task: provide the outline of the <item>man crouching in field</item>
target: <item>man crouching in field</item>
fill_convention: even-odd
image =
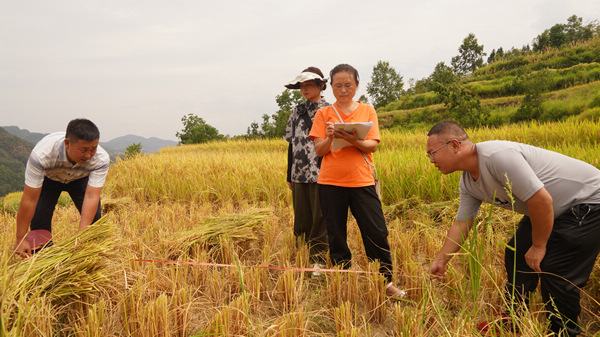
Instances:
[[[30,226],[32,233],[45,229],[50,236],[52,217],[57,201],[62,191],[67,191],[70,195],[81,216],[79,224],[79,232],[101,217],[100,193],[108,171],[110,162],[109,156],[106,151],[99,146],[99,131],[95,124],[86,119],[76,119],[69,122],[66,132],[60,132],[49,134],[37,143],[31,153],[26,166],[24,190],[17,215],[17,225],[15,249],[16,253],[25,258],[30,256],[33,248],[26,236]],[[37,238],[44,242],[50,238],[42,239],[38,234]]]
[[[584,162],[550,151],[524,144],[506,141],[490,141],[474,144],[459,125],[450,121],[441,121],[428,132],[427,154],[431,162],[444,174],[462,170],[459,189],[460,201],[456,219],[449,229],[444,244],[432,263],[430,271],[435,277],[443,277],[447,263],[453,254],[459,251],[462,238],[466,238],[483,201],[523,214],[517,230],[505,251],[505,266],[508,276],[506,288],[507,303],[516,303],[527,305],[528,293],[534,291],[541,279],[541,291],[548,315],[551,331],[562,336],[575,336],[582,331],[576,322],[580,311],[580,288],[586,284],[600,249],[600,170]],[[495,321],[503,322],[506,327],[512,326],[510,319],[506,314]],[[477,325],[483,332],[492,329],[491,323],[484,322]]]

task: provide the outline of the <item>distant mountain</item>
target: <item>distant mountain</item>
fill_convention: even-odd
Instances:
[[[0,128],[0,197],[1,197],[11,192],[23,190],[25,166],[29,156],[29,154],[33,148],[33,144],[19,137],[12,135],[2,128]]]
[[[116,156],[125,152],[127,147],[133,144],[141,143],[143,153],[153,153],[165,147],[174,146],[178,144],[177,141],[165,140],[154,137],[149,138],[133,135],[128,135],[116,138],[107,142],[100,142],[100,145],[110,154],[112,160]],[[3,126],[2,128],[12,135],[19,137],[33,144],[35,144],[48,134],[36,133],[32,133],[25,129],[21,129],[17,126]]]
[[[2,128],[12,135],[19,137],[27,141],[32,144],[35,144],[45,136],[48,134],[46,134],[33,132],[33,133],[25,129],[21,129],[17,126],[2,126]]]
[[[118,153],[124,153],[127,147],[133,144],[141,143],[142,147],[142,152],[146,153],[150,153],[155,152],[165,147],[175,146],[179,143],[175,142],[177,141],[165,140],[154,137],[149,138],[133,135],[127,135],[125,136],[119,137],[107,142],[102,143],[103,148],[105,145],[110,148],[114,150]]]

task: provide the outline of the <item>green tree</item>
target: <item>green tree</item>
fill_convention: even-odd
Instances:
[[[392,67],[390,65],[388,61],[378,61],[373,70],[371,81],[367,86],[367,91],[375,108],[382,107],[392,102],[399,100],[403,93],[403,77]]]
[[[502,47],[500,47],[496,50],[492,50],[492,51],[487,59],[487,63],[490,64],[496,61],[499,61],[503,59],[505,55],[505,53]],[[524,51],[527,51],[529,48],[528,44],[525,48],[525,46],[523,47]]]
[[[546,29],[543,33],[534,38],[533,45],[533,50],[538,52],[550,47],[559,48],[565,44],[573,42],[589,40],[599,33],[598,29],[599,26],[597,21],[593,21],[587,25],[583,25],[583,18],[573,15],[567,19],[567,24],[555,24],[550,29]]]
[[[433,72],[429,77],[432,82],[438,83],[444,85],[449,85],[454,83],[457,81],[457,77],[452,68],[448,66],[443,62],[439,62],[435,67]]]
[[[549,30],[545,30],[544,32],[537,36],[534,40],[532,44],[533,46],[533,50],[537,52],[543,51],[545,49],[550,47],[550,37]]]
[[[134,143],[126,147],[126,150],[124,154],[125,159],[128,159],[136,156],[141,154],[142,149],[142,145],[140,141],[139,143]]]
[[[202,143],[211,141],[224,139],[225,137],[219,133],[216,128],[206,123],[202,118],[190,113],[182,118],[182,122],[184,126],[183,130],[181,132],[177,132],[176,135],[180,140],[180,144],[191,144]]]
[[[448,66],[443,62],[439,62],[435,67],[431,75],[427,77],[417,81],[411,78],[409,81],[410,87],[409,89],[405,91],[405,95],[412,95],[431,91],[435,91],[436,85],[449,85],[455,83],[460,77],[456,74],[455,74],[452,68]]]
[[[520,106],[514,114],[510,118],[511,122],[516,123],[514,122],[526,121],[540,118],[542,112],[541,107],[543,100],[539,91],[528,91],[525,95],[523,100]]]
[[[430,77],[426,77],[419,80],[415,80],[414,78],[409,79],[409,89],[406,90],[404,96],[405,97],[408,95],[413,95],[417,94],[424,93],[431,91],[431,81]]]
[[[496,52],[494,48],[489,55],[487,61],[488,64],[490,64],[495,61],[496,57]]]
[[[305,99],[299,90],[291,90],[285,89],[281,94],[276,96],[276,102],[279,107],[277,112],[270,116],[267,114],[263,114],[262,118],[263,120],[259,127],[258,123],[254,122],[248,128],[246,138],[280,138],[284,136],[287,123],[293,107],[305,101]]]
[[[536,119],[540,119],[542,112],[542,105],[543,101],[542,93],[550,90],[551,76],[552,76],[548,69],[516,77],[515,84],[521,92],[525,93],[525,96],[516,112],[510,117],[511,122],[516,122]]]
[[[469,33],[469,35],[464,39],[462,44],[458,49],[460,53],[459,55],[452,58],[451,63],[455,73],[463,75],[470,73],[483,66],[483,57],[487,54],[483,52],[484,47],[483,45],[479,45],[477,39],[473,33]]]
[[[262,138],[262,134],[260,131],[260,127],[258,123],[254,122],[247,128],[247,132],[246,137],[247,138],[253,139]]]
[[[479,98],[473,95],[466,89],[455,84],[446,86],[436,83],[434,91],[441,97],[442,101],[447,108],[449,118],[455,121],[465,127],[475,127],[485,125],[489,117],[489,111],[481,106]]]
[[[550,28],[549,35],[549,42],[551,47],[553,47],[557,48],[568,42],[569,42],[569,37],[566,32],[566,26],[561,24],[557,24]]]

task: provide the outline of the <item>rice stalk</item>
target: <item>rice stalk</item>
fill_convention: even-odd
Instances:
[[[368,264],[368,272],[366,277],[367,285],[365,310],[370,313],[372,321],[379,323],[382,323],[385,319],[387,312],[385,288],[386,284],[384,276],[379,273],[380,261],[374,261]]]
[[[104,223],[103,218],[83,231],[42,250],[30,258],[18,262],[8,267],[1,277],[0,284],[4,285],[2,313],[4,317],[12,317],[4,323],[8,326],[32,319],[23,316],[23,308],[19,303],[29,303],[42,298],[55,308],[50,311],[56,314],[61,312],[61,307],[82,299],[85,294],[98,294],[105,293],[112,287],[117,274],[116,253],[115,249],[116,239],[114,234],[115,226]]]
[[[167,294],[163,293],[158,296],[156,300],[148,302],[144,307],[140,316],[141,322],[139,329],[141,336],[162,336],[166,337],[170,336],[170,325]]]
[[[55,308],[45,296],[39,296],[28,301],[24,298],[20,298],[15,301],[19,311],[15,315],[10,315],[13,321],[8,321],[7,330],[5,336],[23,337],[34,336],[50,336],[54,335],[59,313],[54,310]]]
[[[120,305],[121,319],[121,326],[127,336],[137,336],[139,333],[138,328],[139,324],[138,315],[138,304],[141,303],[141,286],[136,286],[127,293],[121,301]]]
[[[77,298],[85,293],[102,290],[102,285],[108,285],[114,276],[115,268],[111,260],[115,258],[114,244],[115,246],[114,226],[97,222],[78,234],[72,236],[66,240],[44,249],[29,259],[22,260],[11,268],[6,275],[11,275],[11,284],[7,290],[9,296],[15,298],[19,295],[31,295],[39,293],[46,293],[53,302],[63,299],[67,300],[73,298]]]
[[[191,229],[179,232],[171,233],[163,240],[163,244],[166,248],[168,252],[168,259],[175,260],[184,255],[189,255],[193,253],[198,253],[193,248],[198,246],[207,248],[219,246],[223,237],[234,241],[249,240],[254,240],[257,238],[254,232],[266,219],[270,213],[268,210],[261,209],[242,214],[235,214],[208,218],[202,223]]]
[[[403,132],[382,130],[382,142],[375,159],[384,191],[384,207],[395,269],[394,281],[408,288],[412,301],[399,303],[385,299],[387,308],[383,323],[376,322],[365,304],[373,289],[366,273],[340,272],[337,286],[333,281],[336,273],[327,272],[318,280],[303,278],[302,296],[287,313],[283,313],[278,281],[283,280],[283,272],[269,270],[264,267],[306,266],[308,261],[305,246],[297,246],[292,231],[293,210],[290,206],[290,195],[284,183],[286,142],[282,141],[223,142],[183,147],[112,165],[105,188],[107,219],[118,226],[120,242],[117,249],[125,252],[111,262],[120,266],[113,282],[102,292],[84,293],[67,301],[50,299],[51,294],[40,293],[14,299],[6,295],[17,260],[12,254],[15,225],[14,214],[0,211],[0,265],[3,270],[0,285],[0,336],[57,336],[98,335],[141,336],[150,334],[148,313],[168,318],[169,335],[336,336],[335,310],[347,302],[356,309],[355,325],[338,336],[475,336],[475,323],[504,308],[501,285],[505,282],[502,244],[513,231],[510,213],[496,208],[487,226],[480,228],[474,259],[465,248],[449,263],[445,280],[432,282],[427,275],[430,259],[437,253],[456,211],[458,175],[443,176],[424,158],[426,132]],[[487,129],[467,130],[473,140],[506,139],[524,142],[558,151],[598,166],[600,155],[597,123],[564,121],[559,123],[528,123]],[[237,214],[241,220],[244,213],[255,214],[253,207],[266,207],[273,213],[237,239],[227,234],[232,229],[208,228],[208,232],[219,232],[215,236],[199,239],[186,251],[171,246],[181,233],[203,226],[204,222]],[[600,264],[598,259],[589,283],[582,294],[580,322],[586,336],[599,332]],[[546,327],[542,299],[538,292],[531,297],[530,310],[520,323],[524,336],[542,336]],[[53,226],[55,237],[59,242],[73,230],[72,223],[80,218],[74,207],[58,207]],[[348,227],[353,269],[369,269],[354,219]],[[193,265],[179,266],[133,261],[138,258],[165,259],[172,255],[175,260],[213,263],[239,261],[239,269]],[[478,298],[473,298],[472,270],[479,279]],[[208,329],[225,312],[221,319],[228,327]],[[163,293],[167,300],[167,312],[158,299]],[[236,310],[232,299],[244,298]],[[300,272],[287,281],[292,289],[290,279],[298,283]],[[476,263],[472,269],[459,258]],[[159,327],[153,327],[152,333],[163,334]],[[235,325],[234,312],[242,316]],[[485,243],[485,255],[477,253]],[[99,311],[101,300],[105,311]]]
[[[343,302],[347,300],[345,294],[347,293],[344,291],[345,285],[343,275],[343,273],[334,272],[327,274],[327,292],[331,295],[328,298],[328,304],[332,307],[336,307],[340,306]],[[335,266],[334,269],[340,269],[340,266]]]
[[[338,307],[334,309],[334,318],[336,329],[336,334],[339,336],[345,335],[347,336],[351,335],[353,330],[356,326],[358,322],[357,315],[357,304],[346,301],[344,302]]]
[[[421,329],[418,328],[421,326],[418,313],[413,307],[409,306],[405,307],[397,304],[393,306],[393,311],[396,322],[395,332],[396,336],[403,337],[419,336],[423,335]]]
[[[259,305],[260,301],[266,299],[267,290],[269,285],[268,274],[267,270],[262,268],[251,268],[253,269],[246,270],[243,275],[243,280],[244,288],[247,292],[250,297],[254,299],[251,303],[253,307],[251,309],[259,309],[255,306]]]
[[[219,307],[227,303],[232,296],[233,292],[232,291],[231,280],[232,279],[228,278],[227,270],[209,269],[206,287],[202,289],[203,295],[205,295],[215,307]]]
[[[88,310],[87,318],[83,322],[83,327],[84,328],[80,327],[81,330],[85,331],[85,334],[81,333],[76,333],[76,335],[89,337],[102,337],[107,335],[109,333],[104,329],[105,323],[105,304],[102,299],[98,304],[93,304]]]
[[[429,281],[429,276],[424,272],[423,267],[420,263],[413,262],[409,264],[405,264],[404,275],[407,275],[403,279],[402,283],[404,286],[411,299],[418,299],[423,297],[425,287]]]
[[[185,288],[179,288],[174,294],[172,301],[172,306],[171,311],[174,316],[172,320],[173,322],[175,335],[179,337],[184,337],[187,333],[189,325],[190,307],[192,303],[191,300],[191,296],[189,295],[189,291]]]
[[[346,292],[345,297],[346,301],[353,303],[358,303],[361,297],[362,292],[359,286],[359,273],[345,273],[344,277],[346,286],[345,289]]]
[[[266,336],[291,337],[304,337],[309,336],[307,329],[308,320],[307,313],[303,310],[298,310],[282,316],[274,322],[274,324],[270,326],[266,332]]]
[[[244,300],[242,297],[237,297],[227,306],[226,306],[214,316],[208,327],[204,329],[201,333],[196,335],[203,336],[211,335],[228,336],[244,336],[248,335],[248,326],[246,323],[248,318],[244,312],[243,308],[245,307]]]
[[[280,275],[277,284],[277,290],[280,304],[281,304],[283,313],[289,313],[296,309],[303,297],[304,289],[304,273],[298,273],[292,270],[287,270]],[[297,280],[296,278],[296,274],[300,274]]]
[[[338,307],[344,302],[358,303],[360,300],[364,292],[359,286],[360,273],[352,272],[346,272],[338,266],[332,267],[340,272],[335,272],[327,273],[327,290],[329,295],[327,299],[331,307]]]

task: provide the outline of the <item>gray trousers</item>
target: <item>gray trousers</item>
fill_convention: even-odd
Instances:
[[[324,264],[326,260],[326,256],[328,248],[327,230],[325,221],[321,209],[319,195],[319,186],[315,183],[292,183],[292,194],[294,214],[294,235],[304,241],[309,245],[311,262]]]

